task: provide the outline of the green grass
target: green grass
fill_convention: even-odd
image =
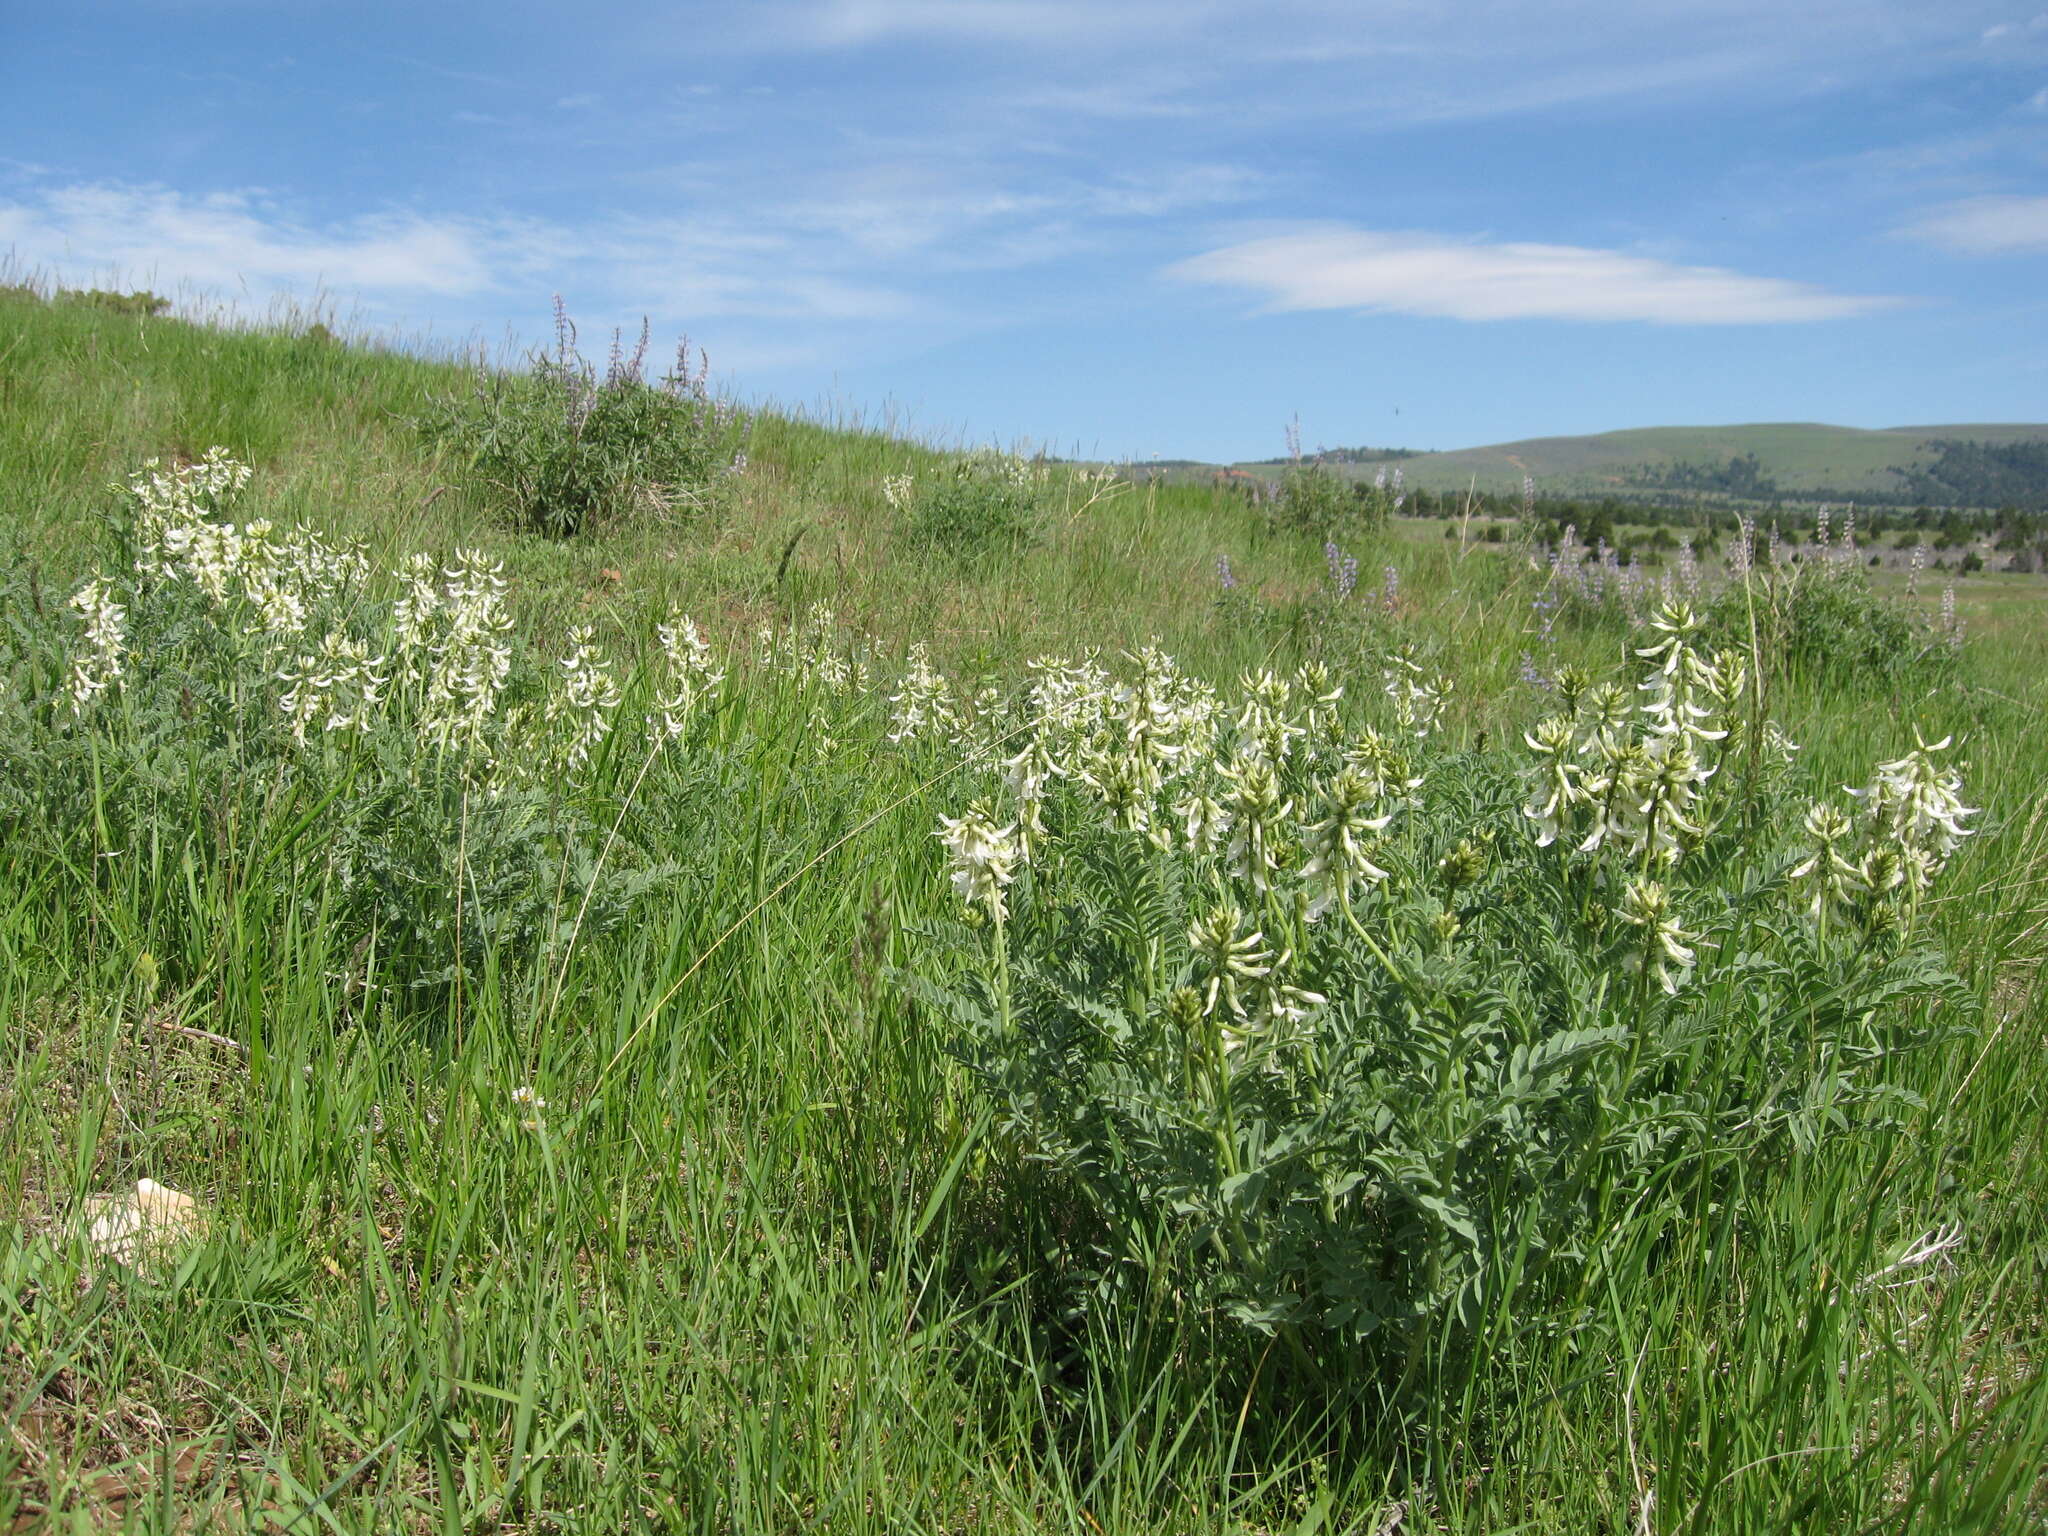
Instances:
[[[1712,1205],[1631,1233],[1573,1331],[1501,1317],[1487,1361],[1431,1411],[1393,1421],[1294,1376],[1263,1341],[1174,1304],[1074,1317],[1056,1248],[1063,1192],[998,1135],[934,1014],[909,1002],[901,973],[943,977],[963,962],[934,824],[959,806],[946,757],[887,748],[880,699],[837,704],[743,665],[683,767],[642,784],[626,747],[551,806],[680,871],[630,923],[418,993],[337,923],[348,896],[297,790],[174,730],[148,759],[83,756],[70,820],[0,817],[0,1192],[0,1520],[59,1529],[1280,1532],[2022,1532],[2046,1520],[2048,1063],[2048,727],[2038,602],[1989,582],[1961,591],[1971,641],[1959,681],[1777,679],[1774,700],[1817,792],[1928,736],[1958,732],[1984,829],[1943,879],[1931,921],[1981,1010],[1977,1031],[1898,1070],[1915,1103],[1896,1137],[1824,1136],[1783,1173],[1734,1178]],[[645,655],[651,618],[681,602],[732,652],[828,603],[889,665],[916,638],[958,672],[1016,675],[1031,654],[1160,643],[1201,675],[1323,656],[1369,701],[1363,645],[1408,640],[1458,681],[1447,737],[1459,751],[1513,744],[1540,707],[1515,681],[1534,580],[1510,555],[1398,526],[1360,554],[1365,588],[1395,564],[1400,608],[1358,629],[1327,621],[1320,551],[1279,540],[1234,496],[1146,486],[1085,508],[1072,492],[1033,551],[969,571],[905,547],[879,482],[936,456],[883,434],[766,415],[736,501],[715,524],[622,524],[565,544],[505,531],[407,425],[459,372],[400,352],[109,315],[0,291],[0,535],[36,566],[9,590],[19,632],[54,630],[62,598],[107,554],[105,486],[148,458],[224,445],[256,466],[260,510],[366,543],[379,569],[407,550],[479,545],[505,560],[513,607],[541,655],[588,622],[626,659]],[[81,1199],[147,1176],[200,1196],[214,1229],[177,1267],[131,1273],[94,1257],[76,1234]],[[1623,659],[1613,631],[1563,627],[1563,654],[1605,666]],[[444,848],[449,886],[421,900],[453,905],[465,871],[466,799]],[[1958,1233],[1939,1260],[1882,1273],[1935,1229]],[[1230,556],[1242,601],[1217,604],[1216,556]],[[544,874],[576,912],[568,861]]]

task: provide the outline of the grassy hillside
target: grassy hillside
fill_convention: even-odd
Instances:
[[[642,511],[561,541],[518,532],[414,421],[469,380],[457,367],[304,334],[219,331],[0,291],[0,1424],[0,1526],[13,1530],[1279,1532],[2021,1532],[2048,1520],[2048,1051],[2048,690],[2036,589],[1985,577],[1907,607],[1875,598],[1847,559],[1701,575],[1702,617],[1646,626],[1661,594],[1421,525],[1305,532],[1237,495],[1001,463],[1037,537],[971,560],[918,533],[974,511],[954,461],[878,434],[771,416],[695,515]],[[197,1220],[122,1227],[140,1179],[193,1196]],[[110,490],[154,456],[160,481]]]
[[[1653,483],[1655,475],[1679,463],[1718,467],[1751,454],[1785,493],[1892,494],[1907,489],[1903,470],[1928,456],[1925,445],[1938,440],[1969,440],[1999,444],[2048,442],[2048,424],[1964,424],[1867,430],[1808,423],[1783,423],[1704,427],[1665,427],[1625,430],[1587,436],[1542,438],[1405,458],[1399,464],[1409,483],[1435,491],[1459,491],[1473,485],[1486,493],[1517,495],[1526,474],[1547,494],[1581,496],[1616,492]],[[1378,466],[1344,466],[1343,473],[1371,478]]]

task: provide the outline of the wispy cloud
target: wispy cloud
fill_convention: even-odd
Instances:
[[[1157,115],[1220,106],[1259,122],[1311,116],[1383,124],[1440,122],[1686,95],[1813,93],[1925,72],[1964,55],[2011,55],[2048,20],[1997,22],[2001,0],[1815,0],[1789,9],[1775,0],[1685,0],[1649,5],[1633,0],[1481,0],[1462,6],[1426,6],[1411,0],[1274,0],[1252,7],[1215,0],[924,0],[759,0],[735,26],[740,48],[771,52],[932,46],[988,56],[1011,88],[988,104],[1068,104],[1089,116]],[[1161,74],[1177,82],[1171,99],[1147,101],[1148,81]],[[939,101],[952,95],[941,78],[930,89]],[[987,73],[969,68],[979,90]]]
[[[1990,256],[2048,252],[2048,196],[2012,195],[1988,195],[1957,201],[1931,211],[1901,231],[1908,236],[1960,254]]]
[[[2023,21],[2001,22],[1985,28],[1981,34],[1981,40],[1987,45],[2048,33],[2048,12],[2043,12]]]
[[[1896,297],[1836,294],[1801,283],[1710,267],[1686,266],[1619,251],[1535,243],[1488,243],[1423,232],[1379,232],[1338,227],[1285,233],[1234,244],[1176,263],[1166,273],[1176,280],[1244,288],[1263,295],[1272,311],[1351,310],[1477,321],[1536,319],[1700,325],[1797,323],[1842,318],[1901,304]]]

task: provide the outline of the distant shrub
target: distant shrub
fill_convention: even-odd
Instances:
[[[710,396],[702,355],[693,371],[686,342],[679,348],[674,370],[656,385],[644,380],[647,328],[629,356],[616,333],[603,377],[576,349],[576,330],[557,297],[555,352],[534,354],[523,374],[479,370],[472,393],[445,399],[419,424],[430,438],[450,444],[466,457],[474,486],[519,526],[555,537],[571,537],[593,524],[639,512],[662,517],[700,513],[711,507],[728,477],[744,469],[751,422],[744,412]]]
[[[884,481],[884,496],[899,514],[901,535],[914,547],[969,561],[996,554],[1014,554],[1029,546],[1037,537],[1049,505],[1050,469],[1044,462],[989,450],[960,457],[933,474],[891,476]]]
[[[1707,605],[1708,624],[1730,643],[1746,643],[1753,615],[1758,647],[1766,664],[1776,672],[1795,671],[1815,676],[1871,675],[1898,678],[1916,671],[1948,668],[1953,662],[1956,648],[1917,609],[1872,588],[1864,568],[1848,561],[1826,558],[1756,570],[1751,592],[1738,583],[1726,587]]]
[[[1973,574],[1984,570],[1984,562],[1980,554],[1973,550],[1964,556],[1958,567],[1959,572],[1963,574]]]
[[[1697,605],[1716,643],[1754,652],[1770,672],[1839,677],[1873,675],[1895,680],[1913,671],[1942,671],[1954,665],[1959,643],[1955,631],[1932,624],[1919,608],[1872,587],[1858,547],[1846,533],[1839,541],[1798,548],[1781,542],[1775,531],[1761,548],[1755,527],[1745,523],[1733,546],[1725,575],[1710,573],[1696,560],[1690,539],[1679,539],[1671,567],[1652,577],[1646,572],[1664,562],[1656,555],[1637,561],[1626,552],[1604,547],[1588,553],[1572,539],[1572,531],[1549,553],[1548,599],[1583,621],[1610,622],[1633,629],[1655,602],[1676,597]]]
[[[94,289],[61,291],[58,296],[59,302],[109,311],[119,315],[141,318],[160,316],[172,306],[170,300],[146,290],[124,293]]]
[[[1400,503],[1382,492],[1353,484],[1320,461],[1293,464],[1282,476],[1277,495],[1269,505],[1268,518],[1273,528],[1288,534],[1325,540],[1342,535],[1356,536],[1382,527],[1390,511]]]

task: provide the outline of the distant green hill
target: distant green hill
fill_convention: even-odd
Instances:
[[[1543,494],[1576,496],[1674,491],[1727,495],[1836,496],[1975,504],[1980,497],[2048,505],[2048,424],[1949,424],[1868,430],[1809,423],[1631,429],[1587,436],[1541,438],[1402,458],[1397,463],[1408,484],[1434,491],[1476,489],[1497,494],[1517,494],[1526,474]],[[1346,457],[1332,467],[1345,475],[1371,477],[1382,467]],[[1256,472],[1268,466],[1242,465]]]

